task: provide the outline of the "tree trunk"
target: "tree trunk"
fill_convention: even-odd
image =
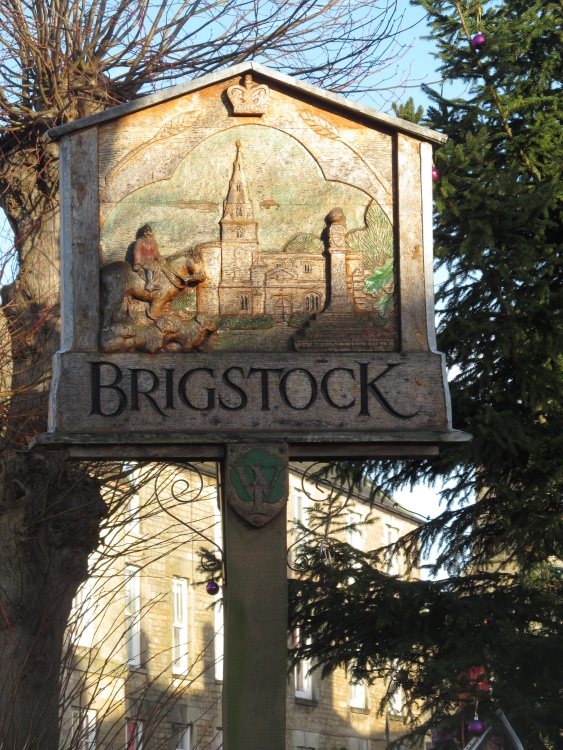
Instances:
[[[3,411],[7,416],[0,456],[0,746],[5,750],[57,750],[59,741],[59,701],[61,660],[66,625],[75,593],[87,574],[88,555],[98,544],[99,522],[105,511],[98,482],[90,478],[82,466],[66,462],[61,454],[38,455],[27,452],[28,441],[46,429],[51,356],[59,346],[59,216],[56,198],[58,187],[57,146],[16,149],[4,154],[0,166],[1,201],[15,233],[19,272],[13,284],[1,290],[12,354],[11,371],[12,393]]]

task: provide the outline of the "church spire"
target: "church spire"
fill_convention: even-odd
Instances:
[[[224,206],[224,212],[223,219],[227,219],[233,221],[254,221],[252,202],[251,202],[244,167],[243,157],[242,153],[243,149],[242,143],[239,139],[236,143],[237,151],[227,197]]]
[[[242,152],[243,148],[241,141],[236,142],[237,151],[227,197],[224,203],[224,209],[221,223],[223,240],[233,240],[238,239],[253,242],[257,242],[257,225],[254,219],[252,201],[251,203],[245,172]]]

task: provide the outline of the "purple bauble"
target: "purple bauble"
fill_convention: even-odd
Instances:
[[[328,587],[327,588],[332,586],[332,580],[331,576],[327,575],[325,575],[322,580],[322,583],[324,587]]]
[[[212,580],[213,581],[208,582],[206,586],[206,590],[208,594],[214,596],[218,593],[220,588],[218,583],[217,582]]]
[[[473,719],[468,725],[468,729],[469,733],[478,736],[482,735],[485,729],[485,725],[482,721],[478,719]]]
[[[483,33],[479,32],[473,36],[470,41],[470,45],[473,50],[477,51],[482,49],[485,45],[485,37]]]
[[[440,178],[440,174],[437,168],[436,167],[432,167],[432,180],[433,182],[437,182]]]

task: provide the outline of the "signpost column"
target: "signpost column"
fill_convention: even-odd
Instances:
[[[225,618],[225,646],[223,692],[223,750],[285,750],[287,663],[287,556],[286,535],[288,486],[288,450],[286,444],[239,444],[227,444],[226,456],[222,465],[222,495],[224,530],[225,579],[224,594]]]

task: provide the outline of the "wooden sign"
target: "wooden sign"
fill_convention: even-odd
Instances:
[[[75,455],[110,455],[116,443],[128,454],[167,458],[180,448],[185,456],[214,458],[223,455],[225,442],[238,439],[288,442],[291,456],[346,455],[353,444],[356,455],[426,455],[468,436],[452,430],[443,358],[435,349],[432,264],[431,146],[444,140],[440,134],[370,109],[252,63],[247,63],[48,131],[50,139],[61,139],[62,251],[62,347],[55,359],[49,432],[37,441],[47,446],[67,445]]]

